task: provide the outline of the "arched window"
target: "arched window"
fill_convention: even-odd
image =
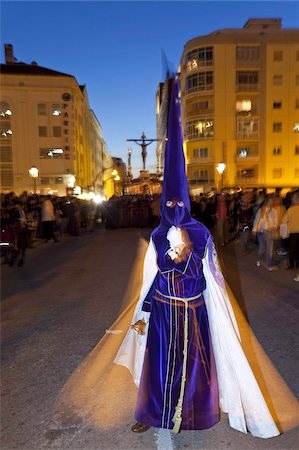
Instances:
[[[4,117],[10,117],[12,114],[11,108],[10,108],[9,104],[5,102],[1,102],[0,105],[0,114],[1,118]]]

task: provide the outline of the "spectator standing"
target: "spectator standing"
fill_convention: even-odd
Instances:
[[[246,192],[241,195],[240,204],[238,212],[238,229],[240,237],[240,242],[241,248],[244,253],[248,252],[249,239],[253,223],[253,207],[251,201],[251,197],[249,192]]]
[[[41,219],[43,230],[43,234],[46,242],[53,238],[54,242],[58,242],[58,241],[54,233],[55,216],[53,203],[52,203],[51,199],[51,195],[48,195],[42,204],[41,213]]]
[[[14,246],[11,259],[9,263],[10,266],[13,266],[16,261],[18,266],[23,266],[25,258],[25,255],[28,244],[28,235],[26,215],[24,210],[19,200],[16,200],[15,207],[12,211],[12,226],[14,237]]]
[[[290,268],[294,268],[299,266],[299,191],[296,191],[293,195],[292,200],[292,204],[286,212],[282,220],[282,223],[286,223],[288,231],[289,239],[289,260]]]
[[[258,259],[256,263],[257,267],[261,265],[262,258],[265,256],[267,269],[270,271],[276,270],[279,268],[273,265],[273,249],[274,241],[278,239],[278,217],[276,209],[273,206],[273,197],[268,197],[265,201],[263,206],[261,206],[256,215],[253,226],[253,233],[257,233],[258,245]]]
[[[226,197],[224,193],[220,194],[219,195],[217,201],[216,217],[217,221],[217,227],[219,236],[220,244],[223,246],[228,243],[228,209],[227,204]]]

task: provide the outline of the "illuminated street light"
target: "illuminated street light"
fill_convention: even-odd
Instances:
[[[216,169],[218,172],[222,177],[222,185],[221,189],[223,189],[224,185],[224,173],[226,166],[227,165],[223,162],[220,162],[216,167]]]
[[[70,175],[68,181],[67,185],[68,185],[69,188],[74,188],[76,179],[74,175]]]
[[[32,166],[29,170],[29,175],[33,178],[34,184],[34,193],[36,193],[36,179],[37,179],[39,175],[39,171],[36,166]]]

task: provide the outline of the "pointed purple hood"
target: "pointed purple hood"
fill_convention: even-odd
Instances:
[[[190,211],[190,205],[188,185],[186,174],[185,161],[183,146],[181,119],[181,100],[179,95],[180,85],[179,78],[177,77],[171,81],[172,85],[168,117],[167,134],[167,141],[165,151],[164,174],[163,189],[162,193],[160,210],[161,214],[161,223],[169,227],[173,225],[182,225],[191,220]]]

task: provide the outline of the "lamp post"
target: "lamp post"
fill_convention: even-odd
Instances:
[[[33,178],[34,186],[34,194],[36,194],[36,179],[37,179],[39,175],[39,171],[36,166],[32,166],[29,170],[29,175]]]
[[[224,183],[224,171],[226,167],[226,164],[224,162],[220,162],[216,167],[216,169],[221,176],[222,176],[221,181],[222,179],[221,184],[221,188],[223,191]]]

